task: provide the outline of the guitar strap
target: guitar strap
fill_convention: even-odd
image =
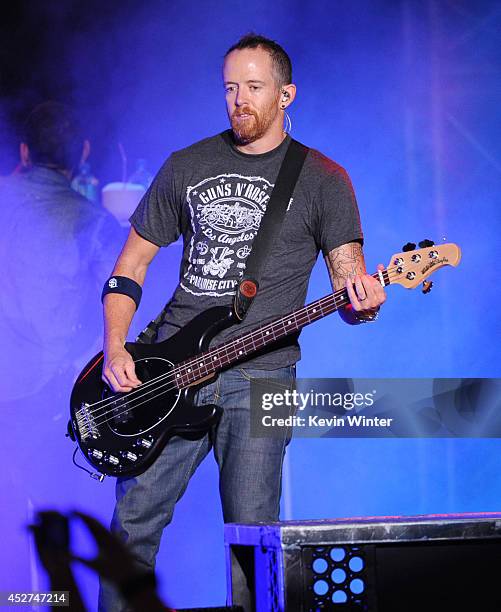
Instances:
[[[291,139],[282,163],[269,201],[264,215],[261,220],[258,232],[254,239],[251,252],[247,258],[245,272],[238,286],[233,303],[234,313],[239,321],[243,320],[258,290],[264,262],[272,246],[278,235],[287,211],[292,200],[292,195],[308,152],[309,148],[295,140]],[[155,342],[159,328],[163,321],[170,302],[169,301],[158,316],[148,324],[146,328],[136,337],[136,342],[149,344]]]
[[[291,139],[276,180],[271,197],[261,221],[258,232],[253,242],[251,251],[246,261],[245,273],[240,282],[236,292],[233,304],[234,312],[239,321],[243,320],[249,307],[257,293],[264,262],[272,246],[278,235],[287,211],[292,200],[292,195],[309,149],[304,145],[295,140]]]

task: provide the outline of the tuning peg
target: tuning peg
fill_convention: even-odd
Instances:
[[[402,249],[405,252],[411,251],[415,249],[417,244],[408,242],[408,243],[403,246]]]
[[[428,294],[431,290],[433,286],[433,283],[434,282],[425,280],[422,285],[422,293],[424,294]]]
[[[426,239],[419,242],[419,247],[421,248],[425,248],[429,247],[434,246],[435,243],[432,241],[428,239]]]

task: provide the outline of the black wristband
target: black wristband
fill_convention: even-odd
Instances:
[[[119,276],[113,276],[108,279],[104,285],[101,297],[101,301],[103,301],[105,296],[110,293],[116,293],[129,296],[135,303],[137,309],[140,303],[142,294],[142,288],[137,282],[127,277]]]
[[[157,583],[155,574],[152,572],[145,572],[136,575],[118,585],[118,588],[124,599],[128,600],[147,589],[151,589],[155,590]]]

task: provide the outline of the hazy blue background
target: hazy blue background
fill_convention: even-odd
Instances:
[[[22,18],[5,40],[3,56],[5,86],[0,97],[1,172],[8,173],[16,163],[16,122],[29,103],[52,97],[72,102],[82,114],[95,148],[90,161],[102,182],[121,179],[117,142],[122,142],[130,160],[145,156],[155,172],[170,152],[228,127],[220,75],[223,52],[241,35],[252,29],[279,41],[291,55],[298,95],[291,111],[293,136],[329,155],[349,171],[357,194],[366,237],[365,251],[368,268],[384,263],[407,242],[428,238],[459,243],[464,254],[459,268],[438,271],[430,296],[391,286],[378,324],[351,328],[334,315],[304,331],[298,375],[306,377],[499,377],[499,293],[498,280],[501,160],[500,129],[501,81],[501,5],[493,1],[344,1],[189,1],[89,3],[85,10],[74,2],[20,2]],[[497,440],[297,440],[290,445],[285,472],[283,507],[285,519],[501,510],[501,442]],[[3,421],[4,468],[1,475],[4,521],[0,588],[32,589],[39,575],[22,528],[34,506],[81,507],[108,522],[113,508],[113,480],[98,484],[71,466],[71,444],[61,437],[67,417],[67,391],[61,401],[38,405],[19,439],[8,434],[11,424]],[[163,592],[174,606],[217,605],[225,600],[224,546],[215,462],[208,458],[195,476],[176,511],[173,525],[166,531],[157,564]],[[178,246],[164,251],[152,266],[133,331],[138,331],[161,307],[176,284]],[[330,291],[324,264],[319,261],[309,287],[310,301]],[[95,598],[96,581],[90,574],[81,573],[89,603]]]

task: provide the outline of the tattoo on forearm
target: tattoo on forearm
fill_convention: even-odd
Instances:
[[[358,243],[348,243],[330,251],[326,257],[326,261],[332,285],[335,291],[345,286],[347,277],[353,277],[358,274],[365,274],[365,264],[361,245]]]

